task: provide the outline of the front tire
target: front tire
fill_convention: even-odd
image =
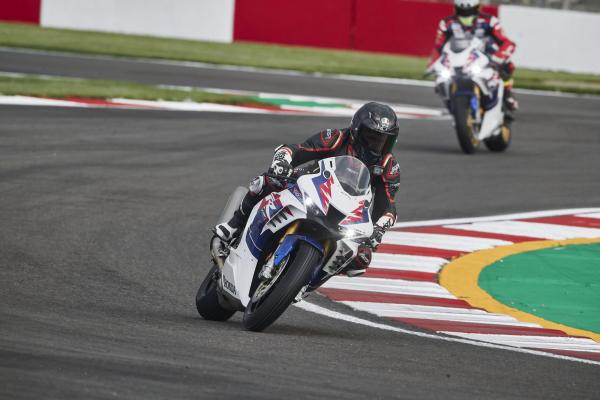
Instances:
[[[509,124],[505,124],[501,128],[501,132],[497,135],[487,139],[484,142],[487,148],[491,151],[496,152],[500,152],[505,151],[508,147],[511,141],[512,135],[512,130]]]
[[[282,267],[283,269],[272,285],[265,292],[261,294],[261,284],[257,287],[250,300],[244,313],[243,322],[244,327],[251,331],[262,331],[274,322],[287,308],[292,302],[303,286],[307,284],[312,275],[315,266],[318,262],[320,257],[319,251],[304,241],[299,241],[296,250],[290,255],[286,265]]]
[[[196,305],[198,313],[205,319],[216,321],[226,321],[236,312],[222,307],[219,303],[217,290],[219,275],[220,277],[219,269],[215,264],[213,266],[205,278],[197,292],[196,299]]]
[[[476,150],[480,143],[477,137],[477,133],[474,127],[474,119],[471,111],[470,100],[467,96],[459,96],[454,99],[454,112],[456,131],[460,146],[463,152],[467,154],[473,154]]]

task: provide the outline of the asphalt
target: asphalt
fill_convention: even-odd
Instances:
[[[252,333],[242,330],[239,315],[226,323],[207,322],[198,317],[193,304],[194,293],[209,266],[207,246],[210,230],[229,192],[265,168],[276,144],[297,141],[322,128],[346,126],[346,119],[257,115],[2,106],[0,116],[0,398],[119,398],[138,399],[189,398],[294,398],[595,399],[600,391],[599,366],[399,334],[334,320],[291,307],[266,333]],[[506,154],[493,154],[484,150],[472,156],[461,155],[449,121],[404,121],[396,152],[403,171],[398,207],[401,221],[547,209],[597,206],[600,202],[600,119],[597,99],[524,96],[512,146]],[[249,73],[115,61],[42,57],[28,59],[4,52],[0,54],[0,70],[104,78],[371,99],[438,106],[431,89]],[[316,295],[309,301],[350,314],[350,310]]]

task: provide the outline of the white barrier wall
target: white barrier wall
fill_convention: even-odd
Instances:
[[[513,58],[517,67],[585,73],[591,73],[600,74],[600,46],[598,42],[600,38],[600,13],[589,13],[502,5],[499,9],[499,15],[501,23],[506,32],[507,36],[516,42],[517,48]]]
[[[234,0],[42,0],[40,25],[49,27],[111,32],[177,38],[224,42],[231,42],[233,38],[233,28]]]

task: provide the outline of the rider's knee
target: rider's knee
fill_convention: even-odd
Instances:
[[[262,193],[265,186],[265,180],[264,176],[260,175],[260,176],[255,177],[250,183],[248,187],[249,191],[249,193],[256,196],[256,195],[260,195]]]

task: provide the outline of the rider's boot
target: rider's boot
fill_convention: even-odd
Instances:
[[[511,119],[514,118],[513,114],[519,108],[519,104],[514,95],[513,90],[513,83],[512,78],[511,80],[504,82],[504,101],[505,107]]]
[[[229,221],[216,225],[214,230],[216,236],[220,238],[224,242],[229,243],[239,236],[245,225],[246,219],[239,209],[235,211],[233,217]]]

